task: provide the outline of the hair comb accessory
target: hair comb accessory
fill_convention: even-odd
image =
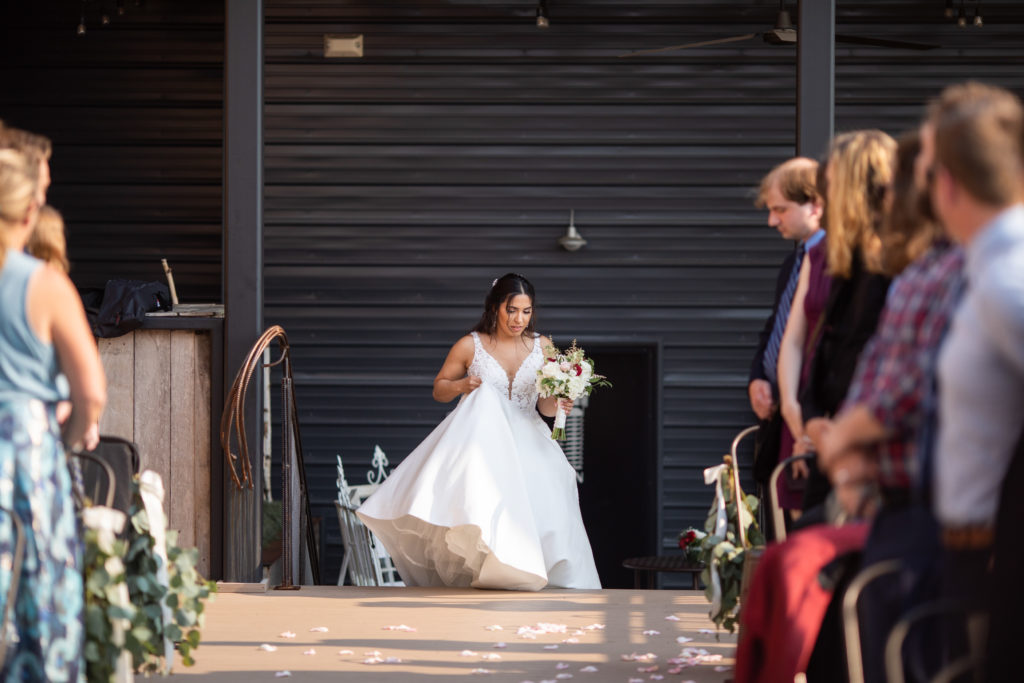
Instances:
[[[492,281],[491,286],[492,289],[496,284],[498,280],[498,278],[496,278]]]

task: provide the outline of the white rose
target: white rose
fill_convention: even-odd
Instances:
[[[593,374],[593,368],[590,362],[582,362],[581,365],[582,372],[581,376],[585,379],[589,379]]]
[[[585,378],[581,376],[577,377],[572,377],[568,382],[569,395],[574,400],[575,400],[582,396],[588,384]]]
[[[542,371],[543,376],[551,378],[555,378],[562,374],[560,368],[557,364],[552,363],[548,363],[543,366]]]

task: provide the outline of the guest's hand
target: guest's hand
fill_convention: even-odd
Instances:
[[[763,379],[754,379],[748,386],[748,391],[751,407],[756,416],[762,420],[767,420],[771,415],[774,407],[770,382]]]
[[[830,433],[832,428],[832,422],[830,419],[818,417],[820,418],[813,418],[806,423],[805,428],[805,435],[810,441],[810,445],[809,449],[821,454],[824,442]]]
[[[100,435],[99,434],[99,427],[98,423],[94,423],[86,432],[83,437],[83,441],[82,442],[85,450],[90,451],[94,450],[99,444]]]
[[[860,517],[873,515],[873,509],[866,509],[865,505],[868,501],[870,492],[877,481],[878,471],[877,463],[864,451],[859,449],[848,449],[835,461],[834,466],[829,475],[837,500],[842,508],[849,516]]]

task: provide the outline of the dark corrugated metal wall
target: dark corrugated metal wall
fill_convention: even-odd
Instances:
[[[749,421],[742,385],[755,333],[767,311],[774,271],[786,248],[751,206],[748,191],[771,164],[792,153],[795,52],[751,42],[639,60],[617,59],[629,50],[764,30],[773,20],[775,2],[556,2],[548,32],[533,27],[533,2],[368,2],[266,0],[266,261],[267,323],[281,322],[294,340],[304,434],[316,509],[327,521],[330,570],[338,567],[339,539],[330,502],[334,495],[333,456],[340,452],[358,480],[377,442],[398,462],[449,409],[431,402],[429,384],[451,342],[472,323],[490,280],[509,269],[526,273],[538,285],[541,329],[562,339],[662,342],[662,537],[668,546],[677,528],[701,521],[710,496],[698,473],[725,451],[730,436]],[[170,257],[185,300],[220,300],[223,6],[216,2],[150,0],[100,29],[97,3],[91,3],[87,36],[74,36],[80,2],[3,3],[0,117],[51,136],[55,142],[53,203],[66,214],[77,283],[94,286],[113,276],[160,279],[158,258]],[[945,47],[931,52],[837,48],[837,130],[876,125],[894,133],[915,124],[923,100],[949,82],[975,76],[1022,90],[1024,2],[985,1],[986,27],[959,29],[943,19],[939,2],[840,1],[840,32],[937,41]],[[361,60],[324,61],[319,55],[323,33],[365,34],[368,55]],[[589,245],[573,255],[556,247],[571,208]]]
[[[474,322],[490,280],[508,270],[523,272],[537,285],[539,328],[557,339],[659,341],[662,345],[662,540],[669,548],[679,527],[701,523],[711,498],[699,471],[719,460],[733,434],[751,421],[744,390],[748,358],[770,301],[774,273],[786,247],[751,205],[751,191],[762,173],[794,150],[795,51],[752,42],[650,59],[617,59],[622,52],[767,29],[774,18],[775,3],[552,3],[551,30],[535,28],[532,2],[445,3],[268,2],[266,30],[266,317],[288,329],[295,347],[298,396],[314,503],[329,522],[331,572],[339,557],[329,501],[334,497],[333,456],[342,454],[351,480],[361,480],[375,443],[398,462],[450,409],[430,400],[430,382],[451,343]],[[837,127],[881,126],[895,133],[915,124],[922,101],[956,76],[975,74],[1017,85],[1020,48],[1006,37],[1019,34],[1020,20],[988,30],[1002,37],[997,51],[942,20],[940,3],[840,3],[841,31],[895,38],[935,37],[960,46],[929,52],[838,48]],[[320,52],[324,33],[362,33],[367,56],[358,60],[323,60]],[[572,208],[588,246],[573,254],[557,248]],[[985,3],[991,20],[1020,13],[1005,3]]]
[[[55,145],[52,166],[53,184],[47,200],[63,213],[67,226],[72,275],[78,286],[101,287],[110,278],[165,280],[159,259],[167,258],[174,269],[178,295],[187,302],[221,301],[222,94],[224,13],[222,3],[199,0],[149,0],[140,6],[125,1],[125,15],[118,15],[113,2],[44,1],[3,3],[0,73],[0,118],[50,137]],[[86,33],[78,37],[75,30],[85,6]],[[102,26],[101,13],[107,12],[111,23]]]
[[[662,343],[663,417],[662,521],[666,538],[703,515],[710,498],[699,471],[718,460],[735,432],[749,421],[742,391],[752,344],[770,301],[769,284],[786,247],[751,205],[750,190],[765,169],[793,152],[794,52],[755,44],[749,52],[720,51],[713,60],[634,61],[615,57],[632,49],[678,42],[680,11],[665,3],[602,8],[605,18],[559,17],[556,3],[550,31],[537,30],[528,3],[465,5],[454,19],[446,3],[419,3],[381,19],[378,4],[268,2],[266,33],[266,319],[284,326],[294,344],[296,379],[307,464],[319,511],[331,518],[334,454],[343,455],[351,482],[362,478],[375,443],[398,463],[451,408],[431,401],[430,384],[450,345],[474,323],[491,280],[509,270],[523,272],[538,287],[538,328],[566,344],[570,339]],[[364,33],[367,55],[361,60],[324,60],[320,55],[323,33]],[[568,224],[570,208],[588,246],[569,254],[556,245]],[[718,28],[728,34],[754,29],[753,23],[729,23],[723,10]],[[624,26],[615,19],[629,12],[634,23]],[[622,453],[624,459],[658,454]]]

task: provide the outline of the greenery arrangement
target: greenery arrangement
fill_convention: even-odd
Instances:
[[[124,653],[130,654],[132,670],[148,674],[168,671],[170,667],[164,658],[164,638],[170,639],[180,653],[184,666],[193,665],[192,651],[199,646],[205,602],[215,590],[215,584],[204,580],[196,569],[197,549],[178,547],[176,531],[168,531],[166,540],[167,562],[166,585],[159,574],[163,560],[156,552],[156,540],[139,492],[139,482],[136,476],[133,481],[133,503],[128,517],[119,511],[101,507],[86,508],[82,513],[85,532],[85,616],[86,632],[85,655],[88,680],[92,683],[107,683],[115,678],[119,661],[125,666]]]
[[[709,469],[717,480],[706,483],[716,483],[716,496],[710,508],[703,536],[697,531],[684,548],[688,558],[693,557],[705,565],[701,578],[705,586],[705,594],[711,605],[710,617],[718,627],[734,632],[737,622],[745,562],[750,560],[753,550],[765,546],[765,539],[755,519],[759,503],[755,496],[744,494],[732,470],[732,459],[727,455],[723,466]],[[724,533],[719,533],[719,521],[723,506],[726,521]],[[739,522],[741,517],[746,523],[743,536],[739,533]]]

